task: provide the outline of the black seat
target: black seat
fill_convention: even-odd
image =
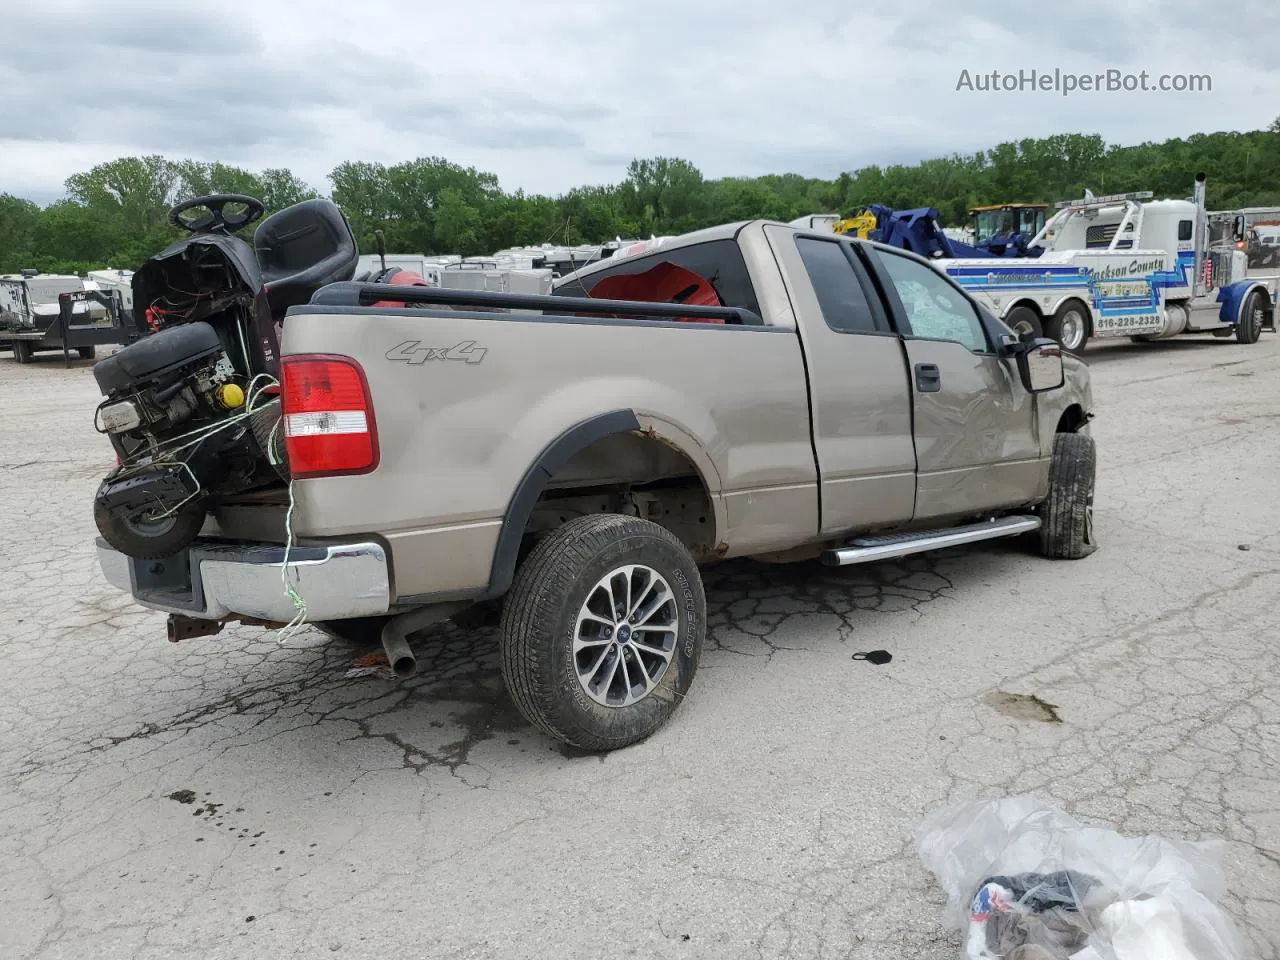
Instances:
[[[308,302],[314,292],[325,284],[351,280],[358,264],[359,254],[356,240],[342,211],[330,200],[317,198],[296,204],[274,214],[261,222],[254,233],[253,242],[272,314],[279,317],[290,306]]]

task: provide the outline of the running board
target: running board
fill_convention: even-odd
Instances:
[[[828,550],[822,554],[822,562],[832,567],[872,562],[901,557],[913,554],[1003,537],[1013,536],[1038,530],[1042,525],[1039,517],[1026,515],[1004,517],[958,527],[856,538],[845,546]]]

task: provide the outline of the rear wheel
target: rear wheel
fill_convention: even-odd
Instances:
[[[1042,524],[1039,533],[1040,552],[1047,557],[1058,559],[1082,559],[1096,550],[1093,522],[1094,495],[1096,475],[1096,450],[1093,438],[1082,433],[1057,433],[1050,468],[1049,496],[1039,508]]]
[[[96,355],[96,347],[92,345],[78,347],[77,350],[78,354],[81,359],[90,360],[95,359]]]
[[[500,638],[502,672],[510,695],[522,714],[543,731],[573,746],[595,751],[615,750],[645,739],[666,722],[689,690],[697,669],[705,628],[705,599],[699,574],[690,551],[667,529],[642,519],[618,515],[591,515],[570,520],[540,543],[520,566],[502,611]]]
[[[1024,305],[1019,305],[1010,310],[1005,319],[1006,323],[1021,340],[1028,335],[1037,338],[1045,336],[1040,315],[1033,309]]]
[[[1252,344],[1258,342],[1264,322],[1264,301],[1262,296],[1256,288],[1247,296],[1239,322],[1236,325],[1235,331],[1238,342],[1245,344]]]
[[[12,347],[15,361],[20,364],[27,364],[32,362],[34,352],[29,341],[17,340],[13,342]]]
[[[1060,344],[1063,348],[1072,353],[1079,353],[1087,343],[1090,333],[1090,325],[1088,311],[1084,304],[1077,300],[1068,300],[1061,305],[1046,325],[1046,334]]]

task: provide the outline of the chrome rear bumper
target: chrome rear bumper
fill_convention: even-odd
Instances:
[[[133,559],[117,551],[100,538],[96,540],[99,564],[106,581],[120,590],[131,593],[140,606],[199,619],[217,620],[239,616],[281,623],[292,621],[298,610],[286,594],[282,576],[284,548],[276,545],[244,545],[199,539],[179,555],[162,561]],[[384,547],[374,541],[294,547],[289,552],[289,582],[306,605],[306,619],[311,622],[387,614],[391,598],[389,561]]]

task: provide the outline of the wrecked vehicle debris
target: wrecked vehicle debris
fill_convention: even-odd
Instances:
[[[203,502],[210,514],[192,540],[161,560],[140,558],[103,539],[97,547],[106,579],[142,604],[180,618],[177,634],[194,635],[192,620],[332,625],[356,618],[377,626],[397,677],[417,669],[407,634],[480,603],[501,600],[501,659],[508,690],[522,714],[544,732],[578,748],[607,751],[640,741],[663,725],[692,687],[707,625],[700,565],[736,557],[862,564],[999,538],[1025,537],[1046,557],[1080,559],[1094,552],[1092,400],[1088,368],[1051,341],[1019,337],[925,260],[887,246],[763,220],[712,228],[621,253],[558,279],[549,297],[350,281],[323,283],[290,299],[279,336],[278,479]],[[346,249],[339,234],[333,250],[312,251],[322,264]]]

